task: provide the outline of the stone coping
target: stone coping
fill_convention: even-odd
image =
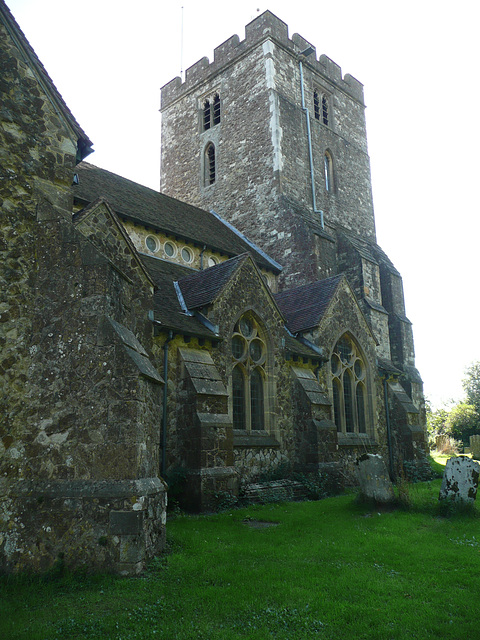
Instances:
[[[0,479],[0,495],[5,495],[13,497],[36,497],[41,496],[51,498],[119,498],[142,495],[147,496],[167,491],[167,486],[161,478],[153,477],[130,480],[99,480],[69,479],[43,480],[17,479]]]

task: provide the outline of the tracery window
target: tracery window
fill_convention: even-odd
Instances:
[[[211,185],[215,182],[216,178],[216,165],[215,148],[214,144],[210,142],[207,146],[205,150],[204,159],[204,182],[205,186]]]
[[[365,362],[357,346],[346,333],[337,343],[331,357],[334,419],[338,432],[351,433],[367,433],[367,370]]]
[[[267,349],[260,326],[251,314],[243,315],[235,326],[231,341],[231,350],[233,366],[232,373],[232,396],[233,428],[249,431],[265,429],[265,390]]]

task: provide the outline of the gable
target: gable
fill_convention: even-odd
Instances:
[[[372,359],[378,342],[367,319],[363,313],[353,292],[346,278],[343,278],[331,299],[315,333],[319,344],[325,344],[333,348],[340,336],[349,332],[363,348],[371,350]]]
[[[73,216],[73,222],[75,227],[82,235],[88,239],[104,258],[129,281],[139,278],[148,286],[154,288],[154,283],[140,259],[128,235],[115,214],[104,200],[101,199]]]
[[[264,318],[268,315],[271,322],[284,326],[284,318],[271,291],[265,283],[261,274],[251,256],[245,255],[242,260],[238,261],[237,267],[225,281],[212,300],[211,305],[211,312],[219,324],[226,318],[231,318],[233,313],[238,315],[248,310],[254,311],[259,318]]]

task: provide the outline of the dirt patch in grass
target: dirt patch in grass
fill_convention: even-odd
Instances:
[[[251,527],[249,528],[260,529],[277,526],[281,523],[276,522],[252,519],[247,518],[242,521],[242,524]]]

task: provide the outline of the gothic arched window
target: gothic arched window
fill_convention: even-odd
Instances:
[[[211,185],[215,182],[216,178],[216,167],[215,148],[214,144],[210,142],[207,146],[205,150],[204,165],[204,182],[205,186]]]
[[[334,420],[338,431],[346,433],[367,433],[367,371],[365,361],[358,348],[351,338],[346,333],[337,343],[332,353],[331,362]]]
[[[262,330],[252,314],[244,314],[236,324],[231,338],[231,352],[233,365],[232,374],[232,401],[233,423],[234,429],[243,429],[248,431],[265,429],[265,389],[267,349]]]

